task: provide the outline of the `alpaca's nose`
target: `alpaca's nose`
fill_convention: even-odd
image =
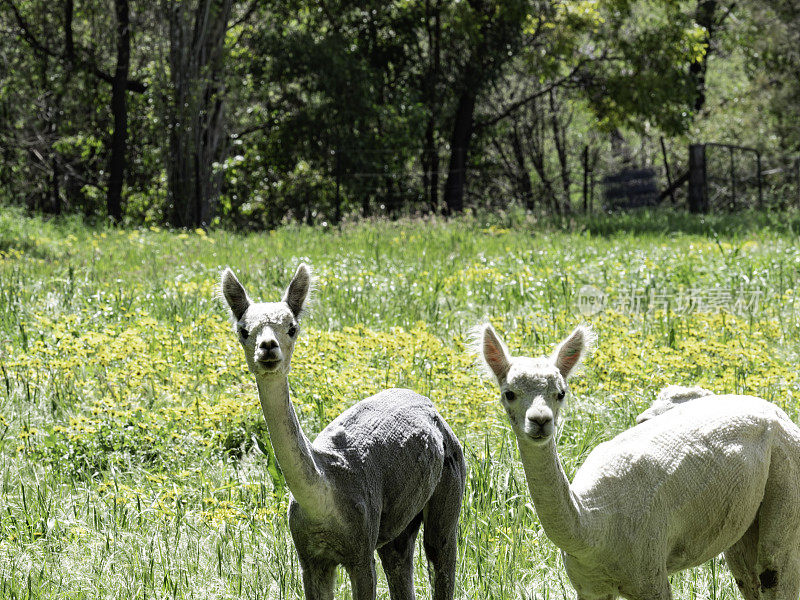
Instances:
[[[537,425],[541,428],[544,428],[547,424],[551,422],[551,417],[542,415],[530,417],[529,416],[528,420]]]
[[[277,340],[273,339],[263,340],[259,345],[259,349],[266,351],[272,350],[277,348],[278,346]]]

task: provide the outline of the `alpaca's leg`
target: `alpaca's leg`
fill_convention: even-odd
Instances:
[[[648,577],[644,577],[640,580],[634,583],[631,587],[627,587],[622,590],[623,595],[631,600],[672,600],[672,596],[668,578],[665,573]]]
[[[770,568],[765,569],[758,575],[761,583],[760,598],[764,600],[797,600],[800,593],[800,559],[797,555],[798,549],[794,547],[794,551],[786,555],[783,560],[779,562],[774,570]]]
[[[762,502],[758,512],[758,539],[755,569],[759,580],[762,599],[772,598],[798,600],[797,588],[800,577],[800,526],[800,506],[796,503],[798,474],[793,461],[776,452],[773,456]]]
[[[376,596],[376,574],[373,552],[348,568],[348,571],[351,581],[353,600],[375,600]]]
[[[756,566],[758,555],[759,520],[757,516],[753,523],[741,539],[724,553],[725,559],[740,591],[746,600],[759,600],[760,579]]]
[[[391,600],[415,600],[413,577],[413,561],[414,545],[419,528],[422,521],[422,512],[415,517],[398,537],[381,547],[378,551],[387,580]]]
[[[433,600],[452,600],[454,594],[457,553],[458,522],[464,490],[465,470],[463,462],[450,459],[445,462],[440,481],[423,513],[424,529],[424,547],[432,572]]]
[[[301,565],[305,600],[333,600],[336,580],[336,565],[332,563],[321,563],[315,560],[301,561]]]

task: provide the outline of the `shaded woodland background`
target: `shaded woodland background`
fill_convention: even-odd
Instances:
[[[800,1],[545,0],[527,1],[437,0],[380,2],[232,0],[0,0],[0,202],[19,204],[43,213],[78,213],[95,218],[186,227],[215,225],[262,229],[290,220],[332,224],[350,216],[441,214],[514,207],[536,213],[561,215],[603,207],[593,187],[601,176],[629,166],[686,169],[688,143],[699,141],[741,143],[791,168],[800,150]]]

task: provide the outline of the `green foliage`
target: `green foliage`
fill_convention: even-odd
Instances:
[[[575,41],[586,45],[588,34],[597,48],[598,60],[592,66],[591,83],[586,87],[590,101],[607,128],[624,126],[637,130],[643,130],[647,122],[672,135],[685,131],[691,120],[690,106],[695,94],[687,66],[705,54],[703,31],[694,23],[691,7],[681,3],[643,2],[607,2],[602,3],[578,3],[563,11],[562,21],[566,27],[572,26],[584,34]]]
[[[275,456],[271,443],[268,441],[264,442],[259,438],[254,436],[254,441],[260,451],[267,459],[266,470],[269,475],[276,493],[281,494],[285,493],[286,484],[284,476]]]
[[[797,151],[796,14],[789,2],[715,2],[709,23],[698,2],[642,0],[535,0],[406,2],[360,2],[337,0],[320,6],[303,3],[234,3],[221,58],[186,84],[196,91],[212,80],[221,86],[209,98],[187,97],[187,106],[208,106],[193,127],[201,129],[221,109],[224,125],[205,136],[219,143],[199,201],[210,203],[214,223],[245,229],[273,228],[286,221],[337,223],[351,214],[395,216],[439,211],[451,160],[468,145],[466,206],[477,209],[507,209],[512,203],[536,213],[567,213],[582,201],[583,151],[587,149],[596,180],[628,163],[661,167],[658,138],[665,134],[674,171],[681,172],[688,142],[714,140],[754,146],[773,156]],[[114,14],[96,3],[66,4],[55,13],[40,0],[4,0],[0,8],[0,24],[8,33],[0,43],[0,178],[0,192],[6,200],[45,212],[69,211],[104,217],[108,184],[109,148],[114,123],[109,82],[117,58]],[[170,50],[178,34],[162,6],[136,7],[128,94],[128,145],[123,212],[128,223],[162,224],[181,212],[174,199],[179,182],[166,176],[181,150],[174,139],[187,124],[178,125]],[[470,118],[458,125],[457,114],[463,98],[475,98]],[[699,65],[703,65],[704,107],[697,111]],[[456,125],[471,134],[454,143]],[[67,31],[67,7],[72,6],[71,30]],[[767,170],[785,167],[774,160]]]

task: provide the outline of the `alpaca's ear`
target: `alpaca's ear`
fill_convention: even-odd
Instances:
[[[284,295],[283,301],[286,302],[296,318],[300,317],[305,307],[309,294],[311,283],[311,272],[309,266],[302,262],[298,267],[295,274]]]
[[[228,304],[233,315],[237,321],[241,319],[251,302],[243,287],[230,268],[226,268],[223,272],[221,278],[221,291],[223,296]]]
[[[566,380],[574,371],[581,361],[592,349],[597,336],[590,327],[585,325],[579,325],[556,349],[552,356],[553,362]]]
[[[480,345],[480,354],[485,364],[500,383],[504,380],[510,368],[510,355],[505,345],[493,328],[491,324],[488,324],[483,327],[483,331],[479,341]]]

